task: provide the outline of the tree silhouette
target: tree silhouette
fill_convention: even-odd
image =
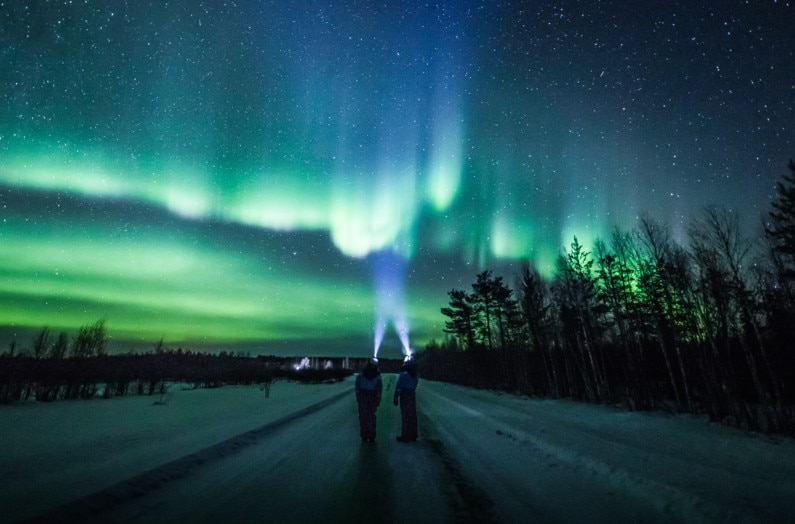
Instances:
[[[73,341],[72,348],[72,356],[77,357],[90,357],[101,356],[105,354],[107,343],[106,339],[105,320],[102,319],[97,321],[93,324],[81,326]]]
[[[782,180],[777,183],[778,196],[772,203],[773,210],[769,212],[770,222],[767,229],[774,240],[773,248],[776,254],[782,258],[784,275],[789,282],[795,279],[795,163],[791,159],[788,164],[789,173],[783,175]]]
[[[65,357],[68,351],[69,341],[68,336],[66,332],[61,331],[52,346],[50,350],[50,355],[49,355],[51,359],[61,359]]]
[[[492,349],[493,345],[492,326],[497,305],[496,287],[490,271],[486,270],[477,275],[477,281],[472,285],[473,289],[472,297],[477,320],[476,324],[476,328],[480,335],[481,341],[485,344],[488,349]]]
[[[687,314],[686,299],[690,284],[688,277],[687,256],[681,249],[673,243],[669,229],[657,223],[649,217],[642,217],[640,221],[639,238],[645,250],[638,269],[638,282],[645,308],[645,312],[655,330],[660,351],[663,358],[671,387],[677,404],[684,404],[691,406],[691,398],[684,359],[681,348],[680,326],[686,324],[682,316]]]
[[[34,358],[37,359],[45,358],[50,349],[51,339],[50,331],[48,327],[42,327],[33,339],[32,353]]]
[[[550,299],[547,286],[536,268],[532,267],[528,264],[524,264],[521,271],[519,301],[524,322],[528,336],[529,348],[540,355],[548,387],[555,397],[561,396],[561,389],[559,377],[553,354],[553,344],[550,329]]]
[[[576,237],[558,259],[556,274],[551,281],[544,280],[528,262],[522,268],[518,280],[518,302],[510,289],[488,271],[479,273],[472,292],[451,291],[451,305],[442,311],[452,319],[445,325],[470,352],[454,351],[455,343],[418,356],[428,359],[428,368],[450,380],[478,387],[497,388],[537,395],[622,403],[633,409],[661,409],[708,414],[711,419],[753,429],[795,432],[795,352],[791,350],[795,329],[795,220],[795,164],[790,162],[765,230],[767,254],[743,235],[737,214],[710,207],[688,228],[689,234],[684,243],[674,239],[668,226],[643,216],[631,232],[614,230],[609,246],[597,239],[593,257]],[[514,306],[520,323],[512,324]],[[487,351],[498,346],[504,351]]]
[[[568,252],[558,258],[558,275],[556,280],[561,318],[564,330],[568,334],[569,346],[577,357],[576,361],[585,387],[587,396],[595,401],[606,396],[607,386],[603,369],[603,360],[596,345],[596,328],[594,314],[596,283],[592,269],[594,261],[575,236]]]
[[[779,380],[769,358],[759,319],[762,312],[751,288],[746,268],[751,265],[748,260],[751,247],[750,242],[742,235],[738,215],[724,209],[707,208],[694,229],[693,235],[696,239],[694,249],[699,260],[709,260],[712,273],[723,277],[719,284],[733,314],[731,320],[732,338],[737,341],[741,348],[747,365],[747,372],[752,382],[756,397],[755,401],[767,409],[772,403],[780,417],[780,401]]]
[[[473,293],[455,289],[448,292],[450,299],[449,307],[442,308],[441,312],[451,320],[446,321],[444,331],[455,336],[460,346],[466,349],[482,346],[492,350],[495,346],[495,338],[499,340],[499,348],[505,349],[516,344],[523,326],[518,304],[513,295],[513,291],[504,284],[502,277],[494,277],[491,271],[484,271],[477,275],[477,280],[472,285]]]
[[[473,299],[466,291],[454,289],[448,292],[450,299],[450,307],[441,308],[441,313],[450,318],[445,324],[444,332],[453,335],[458,340],[458,344],[464,349],[469,349],[473,347],[475,343],[474,332],[474,309],[472,305]]]
[[[769,244],[770,254],[778,281],[777,285],[778,291],[776,298],[784,303],[788,314],[785,322],[791,322],[795,305],[795,164],[791,159],[787,166],[790,173],[785,173],[777,184],[777,197],[772,203],[772,209],[769,213],[769,221],[765,226],[765,231]]]

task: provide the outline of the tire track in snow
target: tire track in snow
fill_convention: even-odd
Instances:
[[[498,438],[506,438],[565,464],[588,471],[598,476],[604,484],[611,485],[617,492],[627,494],[646,501],[658,510],[661,515],[668,515],[684,521],[697,517],[701,520],[712,522],[754,520],[749,516],[728,511],[697,495],[647,477],[634,474],[615,465],[608,463],[593,455],[576,451],[552,442],[547,439],[496,419],[477,409],[472,408],[454,400],[436,391],[428,391],[437,399],[450,405],[453,409],[463,412],[469,417],[480,419],[494,428]],[[601,436],[586,429],[579,428],[583,434]]]
[[[160,489],[165,484],[185,478],[204,466],[232,455],[260,442],[263,438],[302,418],[317,412],[345,398],[350,398],[351,390],[346,390],[279,419],[271,422],[157,467],[94,493],[62,505],[42,515],[21,521],[27,523],[67,523],[76,522],[89,517],[94,517],[111,510],[123,503]]]
[[[496,522],[493,512],[494,503],[482,489],[471,479],[464,474],[460,465],[453,455],[447,451],[431,418],[421,412],[419,414],[421,431],[425,438],[421,441],[442,464],[451,490],[448,494],[448,503],[454,511],[457,522],[489,523]]]

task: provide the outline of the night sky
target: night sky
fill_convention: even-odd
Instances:
[[[148,351],[162,336],[167,346],[272,354],[371,355],[376,319],[388,326],[382,356],[400,357],[397,329],[407,324],[413,347],[441,338],[448,289],[469,287],[479,271],[491,267],[512,285],[521,260],[530,260],[549,276],[558,252],[576,236],[589,248],[615,226],[631,229],[643,213],[668,224],[679,239],[705,205],[718,205],[739,213],[751,232],[756,231],[795,150],[795,5],[783,0],[692,2],[529,2],[460,1],[435,4],[394,1],[47,1],[0,0],[0,343],[4,351],[14,337],[23,349],[39,326],[70,331],[104,317],[113,347]]]

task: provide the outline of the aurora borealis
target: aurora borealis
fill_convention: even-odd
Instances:
[[[434,5],[411,2],[125,1],[0,1],[0,327],[0,345],[17,338],[23,347],[30,332],[44,325],[67,330],[104,317],[113,342],[145,350],[161,337],[171,346],[230,348],[269,354],[370,354],[379,295],[372,261],[385,251],[405,258],[404,302],[414,344],[441,337],[447,290],[468,285],[482,268],[510,270],[526,258],[548,273],[558,252],[575,234],[587,246],[615,226],[632,227],[640,213],[649,213],[683,235],[691,216],[710,203],[736,210],[752,227],[766,211],[789,158],[794,156],[793,6],[784,1],[676,2],[526,2],[466,1]]]

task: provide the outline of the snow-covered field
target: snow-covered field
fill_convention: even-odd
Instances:
[[[349,389],[351,384],[309,385],[278,381],[272,387],[269,399],[258,386],[227,387],[215,389],[190,389],[180,384],[172,385],[162,404],[158,404],[159,396],[132,396],[103,400],[40,403],[32,402],[0,407],[0,477],[4,486],[0,491],[0,514],[12,520],[33,516],[65,503],[88,496],[119,481],[130,478],[283,418]]]
[[[412,445],[394,442],[400,424],[398,410],[388,402],[396,376],[385,375],[385,399],[379,410],[377,443],[360,443],[351,379],[331,386],[275,382],[268,399],[257,386],[188,391],[175,384],[165,405],[155,405],[156,396],[0,406],[0,521],[9,522],[33,518],[41,521],[124,522],[353,522],[357,521],[410,522],[795,522],[795,440],[761,436],[710,424],[701,418],[620,412],[609,407],[529,399],[422,380],[419,391],[420,441]]]

